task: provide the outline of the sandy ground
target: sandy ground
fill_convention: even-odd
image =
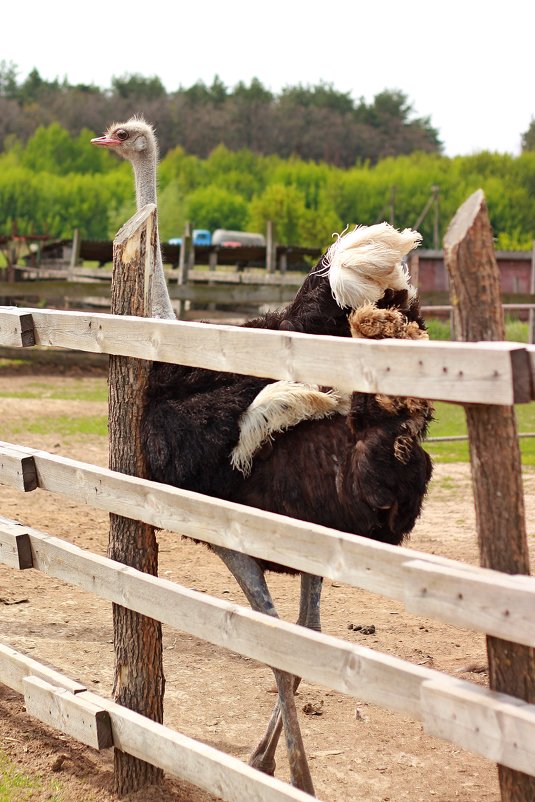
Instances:
[[[452,745],[423,735],[421,723],[305,681],[299,689],[298,700],[304,737],[318,797],[333,802],[360,800],[368,802],[498,802],[499,796],[495,766]],[[164,626],[166,689],[165,724],[244,760],[259,739],[275,699],[273,678],[268,667]],[[46,661],[103,695],[111,695],[113,676],[111,605],[35,571],[16,572],[0,566],[0,640],[39,660]],[[327,579],[322,603],[323,632],[482,684],[487,681],[484,637],[408,614],[400,604]],[[0,746],[18,766],[43,778],[32,792],[13,790],[10,799],[56,799],[88,802],[112,800],[112,751],[98,753],[44,727],[25,714],[21,697],[0,685]],[[412,548],[470,562],[478,562],[469,468],[463,464],[438,465],[424,512],[409,542]],[[39,490],[24,495],[0,486],[0,514],[104,555],[107,550],[108,515]],[[107,465],[107,440],[102,437],[28,434],[26,422],[37,416],[79,416],[105,414],[105,405],[98,402],[68,402],[45,399],[0,399],[3,430],[0,438],[33,446],[103,466]],[[230,601],[245,602],[236,583],[212,553],[169,532],[160,532],[160,575],[184,585]],[[295,621],[298,601],[298,579],[272,575],[269,581],[281,617]],[[134,799],[206,802],[211,796],[174,780],[167,780],[162,788],[141,791]],[[535,474],[528,472],[525,479],[528,522],[535,520]],[[24,389],[30,377],[3,377],[1,390]],[[283,747],[279,749],[276,775],[287,780],[288,769]],[[375,625],[375,633],[366,635],[347,625]]]

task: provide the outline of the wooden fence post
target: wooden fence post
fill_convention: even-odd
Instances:
[[[531,295],[535,295],[535,240],[532,241],[531,263],[529,291]],[[531,344],[535,343],[535,309],[531,308],[529,311],[528,338],[528,342]]]
[[[274,225],[272,221],[267,221],[266,228],[266,272],[270,274],[274,273],[276,268],[276,249]]]
[[[192,234],[192,228],[190,223],[186,222],[182,238],[180,250],[178,274],[178,285],[183,285],[187,283],[189,270],[194,265],[194,256]],[[180,299],[178,305],[177,319],[182,319],[184,315],[186,301]]]
[[[116,702],[159,723],[163,722],[163,700],[164,686],[161,623],[117,605],[113,605],[115,660],[114,696]],[[111,469],[147,479],[145,464],[141,450],[139,433],[144,394],[148,379],[150,361],[110,355],[109,378],[109,464]],[[111,312],[117,315],[146,316],[150,308],[150,276],[153,272],[158,245],[155,205],[149,204],[142,209],[121,228],[114,241]],[[153,575],[158,575],[158,548],[153,526],[111,513],[108,557]],[[115,788],[119,795],[136,791],[145,785],[161,782],[163,775],[162,770],[115,748]]]
[[[467,419],[481,565],[511,574],[529,574],[529,559],[525,521],[520,452],[513,406],[481,405],[465,405]],[[458,210],[449,227],[444,239],[444,256],[449,275],[457,337],[465,341],[498,340],[506,338],[499,282],[499,273],[493,247],[492,233],[483,192],[478,189]],[[495,690],[513,695],[531,703],[535,703],[535,660],[532,648],[487,636],[490,687]],[[498,769],[502,802],[532,802],[535,798],[535,777],[499,765]],[[521,389],[519,400],[529,400],[529,387]]]
[[[79,264],[80,254],[80,249],[81,243],[80,232],[79,228],[75,228],[73,234],[72,247],[70,259],[68,273],[68,277],[70,281],[74,280],[75,267]]]

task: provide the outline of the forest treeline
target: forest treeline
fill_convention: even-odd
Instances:
[[[163,155],[159,166],[159,215],[162,240],[181,235],[187,220],[196,228],[227,228],[265,232],[267,220],[273,221],[279,243],[325,248],[333,234],[355,224],[368,224],[391,218],[393,200],[395,226],[414,227],[435,188],[439,187],[439,238],[460,204],[477,188],[484,188],[498,247],[504,249],[529,249],[535,234],[535,151],[527,149],[518,157],[486,152],[452,158],[442,156],[437,133],[425,119],[410,129],[408,101],[402,93],[384,92],[370,106],[359,104],[328,86],[287,89],[276,99],[254,79],[249,87],[240,85],[230,92],[216,78],[210,88],[201,84],[169,95],[158,80],[130,76],[113,80],[111,91],[44,81],[35,70],[20,84],[12,67],[0,64],[0,234],[10,235],[15,225],[19,233],[69,238],[77,226],[85,239],[109,239],[135,210],[131,165],[90,144],[91,137],[101,133],[107,122],[141,112],[156,125]],[[259,143],[268,108],[282,108],[285,103],[298,105],[312,120],[325,114],[325,131],[299,128],[303,121],[297,114],[294,123],[303,152],[264,150]],[[352,157],[348,165],[340,155],[348,141],[343,115],[362,120],[374,121],[375,145],[385,143],[374,155]],[[218,140],[218,123],[233,107],[236,132],[241,129],[245,139]],[[419,225],[426,247],[434,247],[432,212]],[[398,124],[379,125],[382,104],[398,110]],[[419,125],[422,138],[387,154]],[[197,109],[199,118],[181,114],[179,108]],[[268,134],[283,141],[284,126]],[[327,148],[331,148],[336,157],[327,158]],[[291,113],[285,123],[292,125]]]
[[[217,75],[210,86],[200,82],[168,93],[159,78],[130,75],[112,78],[109,90],[90,85],[72,85],[66,80],[46,81],[34,68],[22,82],[18,78],[15,64],[0,61],[0,144],[12,135],[25,143],[38,126],[58,122],[74,137],[84,128],[98,131],[114,120],[123,120],[140,111],[157,126],[162,156],[178,144],[191,154],[206,158],[217,145],[222,144],[233,150],[246,148],[263,155],[273,154],[285,158],[292,156],[348,167],[365,160],[375,162],[384,157],[417,151],[438,152],[442,144],[428,117],[416,117],[407,96],[399,90],[386,90],[376,95],[372,102],[354,101],[350,94],[338,91],[330,84],[287,87],[275,95],[257,79],[228,88]]]

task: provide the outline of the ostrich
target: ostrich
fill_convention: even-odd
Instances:
[[[339,394],[336,390],[155,362],[151,369],[142,422],[142,444],[150,475],[154,480],[397,545],[410,533],[419,514],[432,471],[430,459],[421,446],[433,409],[427,401],[365,393]],[[417,232],[407,229],[401,233],[385,222],[371,227],[362,226],[338,238],[305,279],[292,304],[249,321],[244,326],[306,333],[375,338],[397,337],[411,339],[427,337],[416,296],[402,260],[422,239]],[[294,694],[300,679],[274,669],[278,697],[265,734],[250,759],[251,766],[274,775],[276,746],[284,727],[292,784],[311,794],[315,794],[296,713]],[[110,126],[104,136],[91,140],[94,144],[106,147],[130,161],[134,170],[137,207],[156,202],[156,173],[158,150],[154,129],[143,119],[136,117]],[[277,613],[265,577],[265,571],[299,573],[292,569],[217,546],[210,546],[233,574],[253,609],[275,617]],[[298,624],[320,631],[321,578],[302,573]],[[153,278],[151,317],[174,318],[160,255]]]

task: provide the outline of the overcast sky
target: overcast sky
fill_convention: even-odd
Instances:
[[[210,84],[217,73],[228,87],[255,77],[276,94],[286,85],[330,83],[338,90],[369,101],[383,89],[400,89],[407,95],[417,116],[429,116],[444,143],[446,155],[469,154],[483,149],[519,154],[521,136],[535,115],[533,43],[535,4],[529,0],[510,0],[506,3],[476,0],[366,0],[306,1],[302,0],[165,2],[161,0],[86,0],[81,3],[63,0],[29,0],[2,4],[0,58],[19,66],[19,81],[35,66],[46,80],[67,77],[71,83],[93,83],[103,88],[110,87],[111,77],[132,73],[160,77],[168,91],[200,81]]]

